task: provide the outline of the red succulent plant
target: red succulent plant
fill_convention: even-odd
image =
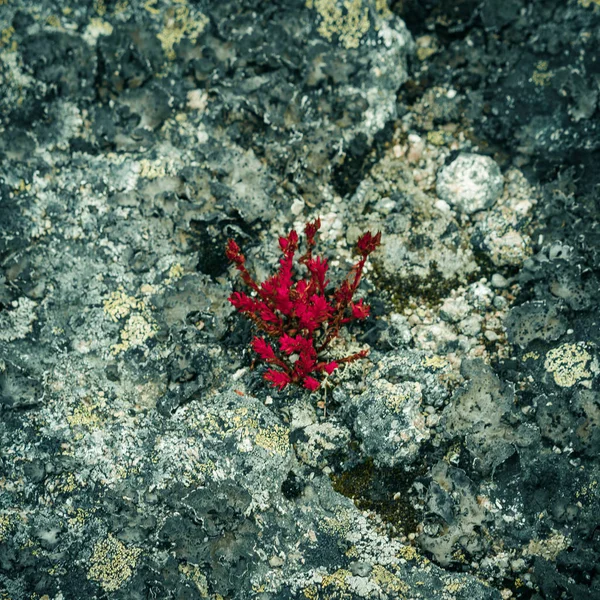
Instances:
[[[374,235],[367,231],[357,242],[357,251],[361,257],[337,289],[328,289],[329,281],[326,277],[329,265],[326,259],[313,255],[315,236],[321,225],[320,218],[305,225],[306,251],[298,260],[300,268],[294,266],[294,257],[298,249],[298,234],[294,229],[285,237],[279,237],[279,245],[283,255],[276,273],[259,285],[246,270],[245,258],[236,242],[231,239],[227,243],[226,256],[234,264],[251,293],[235,292],[228,299],[238,311],[253,321],[259,331],[268,337],[254,336],[251,346],[260,358],[270,365],[263,378],[281,390],[293,382],[314,392],[320,386],[319,375],[332,373],[338,366],[367,356],[367,350],[336,360],[325,360],[322,355],[333,339],[339,335],[341,326],[354,320],[368,318],[370,307],[362,302],[353,302],[353,297],[358,287],[367,258],[380,245],[381,233]]]

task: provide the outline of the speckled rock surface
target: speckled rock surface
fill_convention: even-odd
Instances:
[[[98,0],[90,3],[0,0],[0,600],[168,599],[581,600],[600,597],[600,464],[600,300],[598,42],[600,7],[595,0],[438,1],[316,0],[193,2]],[[318,216],[323,224],[319,248],[331,263],[330,277],[337,283],[354,264],[353,245],[364,231],[382,231],[382,245],[373,256],[357,294],[373,307],[368,320],[352,325],[331,348],[332,359],[368,348],[371,357],[336,370],[317,393],[269,388],[249,348],[253,328],[235,314],[227,298],[239,285],[222,249],[230,236],[243,246],[249,268],[262,281],[278,263],[277,236]],[[458,196],[462,175],[443,181],[466,156],[481,164],[471,196]]]

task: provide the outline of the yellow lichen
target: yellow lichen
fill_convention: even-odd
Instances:
[[[394,412],[399,413],[401,412],[406,401],[413,397],[417,397],[420,399],[422,396],[422,388],[420,382],[407,381],[400,384],[394,385],[390,384],[390,388],[385,395],[385,402],[388,408]]]
[[[115,355],[132,348],[136,348],[142,346],[146,341],[154,336],[158,330],[156,324],[147,320],[143,315],[137,314],[130,316],[120,334],[121,342],[116,344],[111,347],[111,353]]]
[[[87,511],[81,508],[71,509],[70,508],[69,513],[75,515],[68,519],[68,523],[70,527],[81,527],[85,524],[88,513],[94,511]]]
[[[385,593],[394,597],[400,598],[410,591],[410,587],[395,575],[381,565],[374,565],[371,576],[374,582],[378,584]]]
[[[287,454],[289,447],[289,430],[285,427],[278,425],[273,425],[273,426],[259,430],[255,437],[255,443],[259,446],[264,448],[275,454],[283,456]]]
[[[441,130],[437,130],[433,131],[429,131],[427,134],[427,141],[431,144],[435,146],[445,146],[452,137],[448,133]]]
[[[583,344],[573,344],[567,343],[549,351],[546,355],[546,359],[544,365],[546,371],[553,374],[555,383],[561,387],[571,387],[580,381],[588,379],[592,376],[591,372],[587,369],[588,364],[591,360],[591,356]]]
[[[345,591],[348,589],[348,585],[346,579],[353,575],[350,571],[346,569],[341,568],[333,573],[324,576],[321,583],[323,588],[330,586],[332,586],[338,589]]]
[[[432,356],[423,358],[421,363],[423,367],[427,368],[431,368],[435,370],[439,370],[444,368],[448,366],[448,361],[444,358],[440,356],[434,355]]]
[[[124,317],[134,310],[139,310],[143,308],[143,303],[133,296],[128,295],[121,289],[110,294],[108,298],[104,302],[104,312],[115,322]]]
[[[389,8],[387,0],[375,0],[375,10],[382,18],[387,19],[391,18],[393,15],[392,11]]]
[[[95,545],[90,561],[91,565],[87,575],[89,579],[96,582],[107,592],[115,591],[121,587],[126,580],[130,578],[137,563],[137,560],[142,551],[140,548],[128,548],[110,534],[106,538]]]
[[[168,272],[168,276],[164,283],[168,285],[184,276],[184,268],[178,263],[171,266]]]
[[[138,162],[139,168],[139,177],[151,180],[161,178],[175,174],[176,168],[175,161],[158,159],[154,160],[146,159],[142,159]]]
[[[85,399],[74,409],[72,414],[66,417],[71,429],[75,429],[77,427],[82,427],[90,431],[98,429],[101,425],[103,420],[100,416],[98,410],[105,407],[104,397],[100,396],[100,400],[96,403],[91,402],[89,399]]]
[[[453,580],[449,582],[444,586],[444,591],[451,594],[456,594],[463,590],[465,586],[465,580]]]
[[[531,351],[523,355],[522,360],[524,362],[529,359],[536,360],[538,359],[540,355],[536,352],[535,351]]]
[[[536,69],[531,77],[531,81],[537,86],[546,86],[554,76],[554,74],[552,71],[548,71],[548,65],[547,61],[539,61],[536,66]]]
[[[209,598],[208,582],[206,577],[198,565],[186,564],[179,564],[179,571],[196,586],[201,598]]]
[[[73,492],[78,486],[77,481],[73,473],[67,473],[59,477],[55,487],[55,491],[59,493],[65,493],[67,494]]]
[[[61,23],[59,17],[56,15],[49,15],[46,19],[46,24],[50,27],[57,28],[61,28]]]
[[[398,551],[398,556],[407,560],[415,560],[420,558],[419,554],[415,547],[411,546],[403,546],[399,552]]]
[[[106,13],[106,5],[104,0],[95,0],[94,5],[95,3],[95,10],[97,14],[101,17],[105,15]]]
[[[437,49],[434,47],[418,47],[416,52],[417,56],[417,57],[421,62],[424,61],[431,56],[437,52]]]
[[[180,43],[184,37],[188,38],[193,44],[204,30],[209,20],[204,14],[200,13],[195,17],[191,16],[189,7],[184,5],[174,7],[169,7],[165,13],[165,25],[163,29],[157,36],[161,43],[166,55],[169,60],[173,60],[177,57],[173,47]]]
[[[0,515],[0,542],[2,542],[11,531],[13,529],[14,525],[13,521],[9,517],[8,515]]]
[[[559,553],[570,546],[571,540],[559,532],[555,532],[551,536],[544,540],[531,540],[527,548],[524,552],[525,555],[539,556],[549,561],[555,561]]]
[[[302,595],[309,600],[318,600],[319,596],[318,588],[316,586],[312,585],[307,587],[302,590]]]
[[[352,515],[348,509],[339,509],[335,511],[335,517],[324,517],[320,520],[319,525],[322,530],[332,535],[336,535],[343,538],[351,531],[352,523]]]
[[[336,36],[344,47],[348,49],[358,47],[361,40],[370,28],[369,9],[364,5],[362,0],[306,0],[307,8],[316,10],[321,20],[318,29],[319,34],[330,41]]]
[[[111,346],[111,353],[115,355],[132,348],[136,348],[141,346],[158,331],[158,327],[150,315],[150,311],[145,302],[127,294],[122,289],[112,293],[104,302],[104,312],[115,322],[124,318],[129,317],[120,333],[120,342]]]
[[[8,46],[13,35],[14,35],[15,31],[13,26],[7,28],[0,31],[0,48]],[[16,51],[16,46],[15,49]]]
[[[157,9],[155,5],[158,3],[158,0],[146,0],[146,1],[143,5],[144,9],[150,13],[155,15],[160,13],[159,9]]]

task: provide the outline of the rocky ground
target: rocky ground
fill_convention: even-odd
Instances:
[[[600,599],[600,282],[600,109],[600,3],[596,0],[335,0],[229,1],[97,0],[93,2],[0,0],[0,600],[153,599]],[[369,359],[337,370],[316,393],[289,387],[280,393],[267,385],[248,345],[254,332],[226,300],[241,284],[223,254],[230,236],[244,248],[250,270],[264,280],[278,263],[277,236],[320,216],[324,228],[319,243],[339,281],[353,264],[352,246],[365,230],[383,233],[359,292],[373,306],[370,318],[346,331],[332,354],[370,349]]]

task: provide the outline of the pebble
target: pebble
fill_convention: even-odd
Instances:
[[[491,207],[502,194],[504,183],[504,179],[499,167],[495,161],[487,156],[469,153],[462,153],[451,163],[443,167],[438,174],[436,189],[438,197],[462,212],[469,215]]]
[[[496,273],[492,275],[491,282],[492,287],[502,289],[508,287],[509,283],[507,279],[503,276],[500,274]]]

